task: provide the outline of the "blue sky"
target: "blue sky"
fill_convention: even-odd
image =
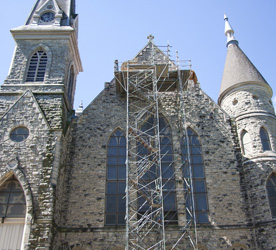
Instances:
[[[85,107],[100,93],[104,86],[104,83],[110,81],[113,77],[114,60],[117,59],[122,62],[132,58],[147,44],[147,37],[150,33],[155,37],[154,41],[156,45],[167,45],[168,40],[172,47],[171,54],[174,60],[177,49],[181,60],[192,59],[192,68],[196,73],[202,88],[213,100],[217,102],[226,54],[223,13],[227,13],[230,23],[235,31],[235,36],[241,48],[265,78],[274,91],[273,98],[275,104],[276,84],[276,66],[275,61],[276,55],[275,40],[276,42],[275,22],[276,0],[173,0],[169,1],[161,0],[76,0],[79,17],[79,45],[84,71],[78,76],[75,100],[76,109],[82,99]],[[5,2],[6,11],[2,11],[1,40],[0,77],[1,85],[7,76],[15,44],[8,30],[23,25],[36,0],[14,0]]]

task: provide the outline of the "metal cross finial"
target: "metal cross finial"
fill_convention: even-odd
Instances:
[[[154,38],[154,36],[150,34],[147,38],[147,40],[148,38],[150,43]]]

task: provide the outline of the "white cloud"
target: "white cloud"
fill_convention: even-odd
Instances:
[[[276,95],[273,99],[274,110],[275,109],[276,111]]]

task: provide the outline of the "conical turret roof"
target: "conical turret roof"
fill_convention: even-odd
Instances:
[[[252,84],[263,85],[269,88],[270,87],[264,78],[261,74],[249,59],[239,47],[237,41],[233,38],[233,33],[234,33],[233,29],[228,29],[229,32],[225,31],[225,35],[228,37],[227,44],[228,49],[224,68],[219,97],[218,103],[220,103],[223,98],[227,93],[235,88],[248,84]],[[226,21],[226,25],[229,25],[227,17]],[[229,40],[229,36],[232,36]]]

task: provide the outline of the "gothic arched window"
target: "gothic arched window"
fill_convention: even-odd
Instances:
[[[13,177],[6,181],[0,188],[0,220],[1,218],[0,227],[0,241],[1,249],[9,249],[13,250],[20,249],[23,234],[24,224],[25,219],[26,207],[25,196],[21,186],[17,179]]]
[[[74,81],[75,76],[74,71],[74,67],[72,66],[70,67],[69,76],[67,90],[67,95],[70,102],[72,98],[72,94]]]
[[[198,136],[192,129],[188,128],[187,130],[189,146],[189,150],[188,150],[186,141],[187,141],[185,137],[183,138],[182,143],[182,159],[184,164],[183,173],[185,178],[189,178],[190,172],[189,174],[188,160],[189,158],[188,151],[190,154],[191,169],[192,175],[192,179],[194,190],[194,198],[196,219],[197,223],[209,223],[209,215],[207,193],[205,177],[204,164],[203,160],[201,144],[199,140]],[[190,195],[188,195],[187,199],[187,205],[192,211],[192,200]],[[190,217],[187,212],[187,217]]]
[[[108,143],[107,152],[107,163],[106,186],[106,195],[105,218],[105,225],[125,225],[125,219],[124,221],[126,207],[125,203],[125,199],[126,175],[126,167],[125,163],[126,159],[126,138],[123,132],[118,128],[111,136]]]
[[[29,64],[29,66],[26,79],[27,82],[39,82],[44,81],[45,71],[46,73],[47,59],[47,55],[45,51],[41,50],[40,50],[36,52],[35,52],[31,58]]]
[[[263,151],[267,151],[271,150],[271,146],[269,136],[266,130],[262,127],[260,130],[260,136],[262,144],[263,150]]]
[[[159,125],[161,160],[162,181],[163,187],[163,194],[164,216],[165,224],[172,223],[177,223],[176,195],[175,190],[175,184],[173,152],[171,129],[169,124],[164,117],[160,113],[159,118]],[[154,123],[154,117],[150,115],[146,120],[141,127],[141,131],[143,131],[150,137],[144,136],[143,140],[144,139],[150,145],[152,145],[153,141],[156,131]],[[151,182],[156,179],[156,173],[158,177],[158,169],[155,164],[151,166],[150,171],[147,171],[139,181],[141,185],[146,186],[150,184],[155,185]],[[143,145],[143,143],[138,142],[137,146],[138,160],[142,162],[144,158],[151,160],[153,156],[151,151]],[[139,213],[142,214],[146,212],[150,205],[145,198],[140,195],[139,200],[138,198]]]
[[[276,218],[276,173],[274,173],[268,178],[266,186],[269,202],[270,207],[272,216],[274,218]]]
[[[243,130],[241,137],[242,145],[244,154],[247,155],[245,154],[250,154],[252,151],[252,147],[251,140],[249,134],[246,130]]]

